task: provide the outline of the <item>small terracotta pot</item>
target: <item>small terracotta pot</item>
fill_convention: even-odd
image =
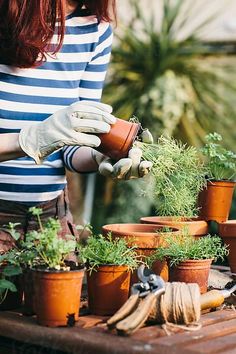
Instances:
[[[200,218],[207,221],[211,221],[224,222],[228,220],[229,213],[231,208],[232,200],[233,195],[236,182],[230,181],[208,181],[207,187],[200,192],[199,197],[199,206],[200,210],[199,215]]]
[[[73,326],[78,319],[80,304],[80,300],[82,284],[82,280],[84,275],[84,269],[79,270],[63,271],[56,272],[44,270],[33,270],[34,274],[33,275],[35,295],[35,308],[37,321],[40,325],[53,327],[62,326]]]
[[[187,260],[178,264],[178,265],[171,267],[169,267],[169,273],[170,281],[174,282],[197,283],[199,286],[201,294],[207,292],[208,280],[212,259],[203,259],[201,260]]]
[[[236,220],[230,220],[226,222],[218,224],[218,232],[224,241],[224,243],[229,246],[228,247],[229,251],[228,260],[231,270],[232,273],[236,273]]]
[[[124,158],[128,156],[128,152],[132,146],[137,136],[141,126],[140,124],[127,121],[121,119],[117,119],[116,123],[111,126],[109,133],[99,134],[99,138],[101,139],[101,143],[97,150],[115,160],[120,160],[118,159]]]
[[[152,216],[150,217],[142,217],[140,220],[141,223],[163,225],[176,228],[182,230],[182,229],[186,229],[189,233],[191,235],[196,237],[197,238],[207,235],[209,231],[209,227],[207,222],[203,220],[201,220],[197,217],[189,218],[178,217],[158,216]]]
[[[87,272],[88,300],[89,310],[94,314],[104,316],[109,315],[113,315],[127,300],[129,295],[130,281],[130,273],[127,266],[106,265],[102,265],[95,270],[91,272]]]
[[[111,232],[113,238],[125,238],[129,246],[137,245],[137,254],[141,255],[143,260],[147,257],[151,255],[160,245],[163,245],[163,239],[161,233],[164,227],[160,225],[150,224],[135,224],[111,224],[102,226],[102,232],[104,236]],[[168,267],[166,262],[157,261],[153,264],[152,269],[156,274],[161,276],[165,281],[168,281]],[[132,276],[131,283],[137,282],[137,278],[135,272]],[[175,234],[179,234],[179,230],[176,228],[171,228],[171,232],[174,232]]]

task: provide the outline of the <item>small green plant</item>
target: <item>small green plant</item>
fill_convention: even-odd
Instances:
[[[229,180],[233,179],[236,175],[236,153],[233,152],[225,148],[221,145],[223,140],[222,136],[215,132],[209,134],[205,136],[206,143],[201,150],[206,159],[206,163],[209,170],[209,178],[217,180]]]
[[[191,236],[186,232],[181,233],[183,234],[177,235],[169,235],[165,236],[165,245],[159,247],[150,258],[148,263],[151,264],[156,260],[162,261],[168,259],[170,263],[170,266],[174,266],[184,261],[189,260],[212,259],[215,261],[219,259],[223,260],[226,255],[228,255],[228,250],[226,245],[222,245],[222,241],[220,237],[207,235],[207,236],[197,239]]]
[[[101,265],[126,265],[131,270],[132,270],[138,267],[138,257],[135,251],[136,246],[129,247],[125,239],[119,238],[113,239],[110,232],[105,238],[102,234],[97,236],[93,235],[88,238],[87,245],[83,246],[79,244],[78,247],[81,259],[82,259],[83,263],[87,263],[90,271],[94,270]]]
[[[70,235],[65,239],[59,238],[58,234],[61,229],[60,221],[52,218],[49,219],[45,225],[43,225],[40,216],[42,214],[42,210],[35,207],[30,208],[30,212],[37,217],[39,225],[39,231],[32,231],[26,234],[25,240],[21,245],[23,250],[22,254],[21,259],[33,264],[35,266],[43,266],[47,268],[54,269],[58,270],[66,268],[65,259],[70,253],[75,251],[76,247],[76,241],[74,237]],[[34,260],[31,259],[34,255]]]
[[[198,214],[197,201],[200,190],[205,186],[206,182],[205,177],[206,171],[202,162],[199,156],[198,150],[194,147],[186,145],[172,138],[162,137],[161,136],[158,140],[156,144],[147,144],[141,143],[140,146],[143,152],[143,158],[153,163],[151,174],[153,177],[153,181],[154,203],[156,207],[157,216],[169,216],[192,217]]]

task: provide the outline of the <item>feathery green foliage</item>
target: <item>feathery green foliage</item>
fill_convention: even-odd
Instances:
[[[96,270],[97,266],[104,265],[125,265],[132,270],[138,267],[138,257],[135,251],[136,246],[129,247],[125,239],[119,238],[113,239],[111,233],[106,236],[106,237],[101,235],[95,236],[94,235],[89,237],[86,245],[84,246],[79,244],[78,247],[80,256],[83,262],[87,262],[89,271]]]
[[[143,158],[153,163],[151,174],[153,178],[153,183],[154,203],[156,207],[157,215],[169,216],[194,217],[197,213],[197,200],[199,192],[204,187],[206,182],[205,177],[207,173],[199,156],[198,150],[194,147],[182,143],[172,138],[159,137],[157,144],[139,144],[143,152]]]
[[[189,260],[214,259],[212,260],[216,261],[218,259],[224,260],[224,256],[228,255],[228,250],[226,245],[222,245],[222,241],[220,237],[207,235],[207,236],[197,239],[196,239],[185,232],[184,234],[174,236],[169,234],[165,237],[165,241],[166,245],[158,247],[158,248],[150,258],[149,263],[153,263],[156,259],[162,261],[167,258],[170,262],[170,266],[174,266],[184,261]]]

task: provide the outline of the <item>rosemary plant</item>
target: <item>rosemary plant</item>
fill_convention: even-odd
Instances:
[[[205,178],[206,172],[205,168],[199,156],[198,150],[194,147],[186,145],[172,138],[167,138],[162,136],[158,141],[157,144],[139,144],[143,152],[143,158],[152,162],[153,166],[151,172],[153,179],[154,202],[157,214],[161,216],[169,216],[192,217],[196,215],[198,211],[197,204],[198,195],[200,191],[204,187],[206,182]]]
[[[125,239],[119,238],[113,239],[111,233],[105,237],[101,235],[96,236],[94,235],[89,237],[87,243],[85,246],[78,244],[79,253],[83,263],[87,263],[88,267],[90,271],[96,270],[100,265],[126,265],[131,271],[138,267],[138,256],[135,251],[135,246],[129,247]]]
[[[215,261],[219,259],[223,260],[226,255],[228,255],[228,250],[226,245],[222,245],[222,241],[220,237],[207,235],[207,236],[197,239],[197,240],[193,237],[186,233],[176,236],[169,235],[165,236],[166,244],[158,248],[150,258],[148,263],[151,264],[156,260],[164,261],[164,259],[168,259],[170,263],[170,266],[174,266],[184,261],[189,260],[212,259]]]

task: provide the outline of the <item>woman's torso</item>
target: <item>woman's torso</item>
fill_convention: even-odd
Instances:
[[[28,69],[22,69],[0,65],[0,134],[17,132],[29,124],[34,124],[47,118],[56,111],[78,100],[85,99],[100,100],[104,76],[104,64],[92,65],[90,62],[94,55],[95,49],[101,36],[109,37],[107,24],[98,24],[97,19],[93,17],[79,17],[76,12],[66,17],[66,31],[62,48],[59,53],[52,57],[47,55],[47,61],[39,67]],[[31,158],[26,157],[0,163],[0,199],[17,201],[32,204],[53,199],[59,195],[66,185],[65,170],[63,162],[62,149],[50,155],[42,165],[37,166]],[[52,41],[57,41],[55,36]]]

